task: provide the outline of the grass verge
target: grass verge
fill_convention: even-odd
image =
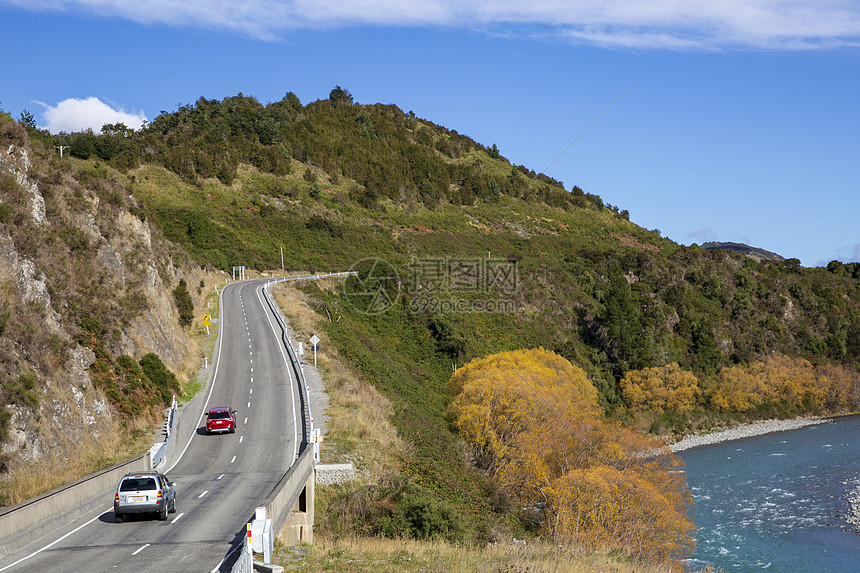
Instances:
[[[404,539],[333,538],[317,535],[312,546],[284,547],[276,548],[274,562],[284,567],[286,571],[314,572],[387,573],[424,573],[428,571],[444,571],[448,573],[488,573],[492,572],[533,573],[669,573],[669,570],[636,561],[625,554],[616,551],[596,552],[569,546],[563,547],[547,543],[525,542],[515,540],[482,547],[461,546],[442,542],[420,542]]]

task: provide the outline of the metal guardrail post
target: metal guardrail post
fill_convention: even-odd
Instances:
[[[173,428],[177,407],[177,402],[174,394],[170,410],[168,412],[166,423],[166,435],[165,440],[154,444],[150,451],[152,463],[151,464],[153,468],[156,468],[163,459],[165,451],[169,444],[173,433]]]
[[[283,331],[282,341],[287,350],[304,394],[305,413],[307,421],[305,427],[305,442],[310,443],[312,432],[313,434],[313,418],[310,406],[309,386],[306,381],[304,374],[303,367],[291,343],[286,322],[281,313],[279,307],[275,304],[270,295],[269,290],[270,286],[282,282],[287,279],[280,279],[266,284],[264,291],[267,301]]]

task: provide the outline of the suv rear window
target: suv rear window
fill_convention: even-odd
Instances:
[[[211,419],[225,419],[229,418],[229,413],[226,411],[217,411],[215,412],[210,412],[208,416],[210,420]]]
[[[133,491],[152,490],[156,489],[155,479],[150,477],[148,478],[129,478],[124,480],[120,488],[121,492]]]

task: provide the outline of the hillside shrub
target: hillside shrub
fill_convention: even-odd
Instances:
[[[179,323],[183,326],[189,326],[193,320],[194,316],[194,303],[188,290],[184,277],[173,290],[174,301],[179,313]]]
[[[139,363],[143,372],[153,384],[154,388],[158,391],[162,401],[166,405],[170,405],[172,401],[173,396],[180,393],[179,383],[174,373],[169,370],[156,353],[149,353],[142,357]]]
[[[18,376],[0,382],[3,392],[3,399],[5,404],[16,404],[33,409],[37,409],[39,405],[39,398],[36,390],[37,380],[34,374],[30,373],[23,373]]]
[[[397,477],[388,476],[382,485],[346,485],[337,487],[323,514],[318,518],[323,531],[336,535],[358,535],[394,538],[403,537],[421,540],[445,540],[451,542],[463,542],[467,536],[466,521],[460,512],[449,502],[430,490]]]

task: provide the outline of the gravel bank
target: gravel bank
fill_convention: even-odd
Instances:
[[[688,436],[669,446],[673,453],[701,446],[713,444],[771,433],[801,428],[807,426],[830,422],[831,418],[811,417],[788,420],[766,420],[726,430],[700,435]]]

